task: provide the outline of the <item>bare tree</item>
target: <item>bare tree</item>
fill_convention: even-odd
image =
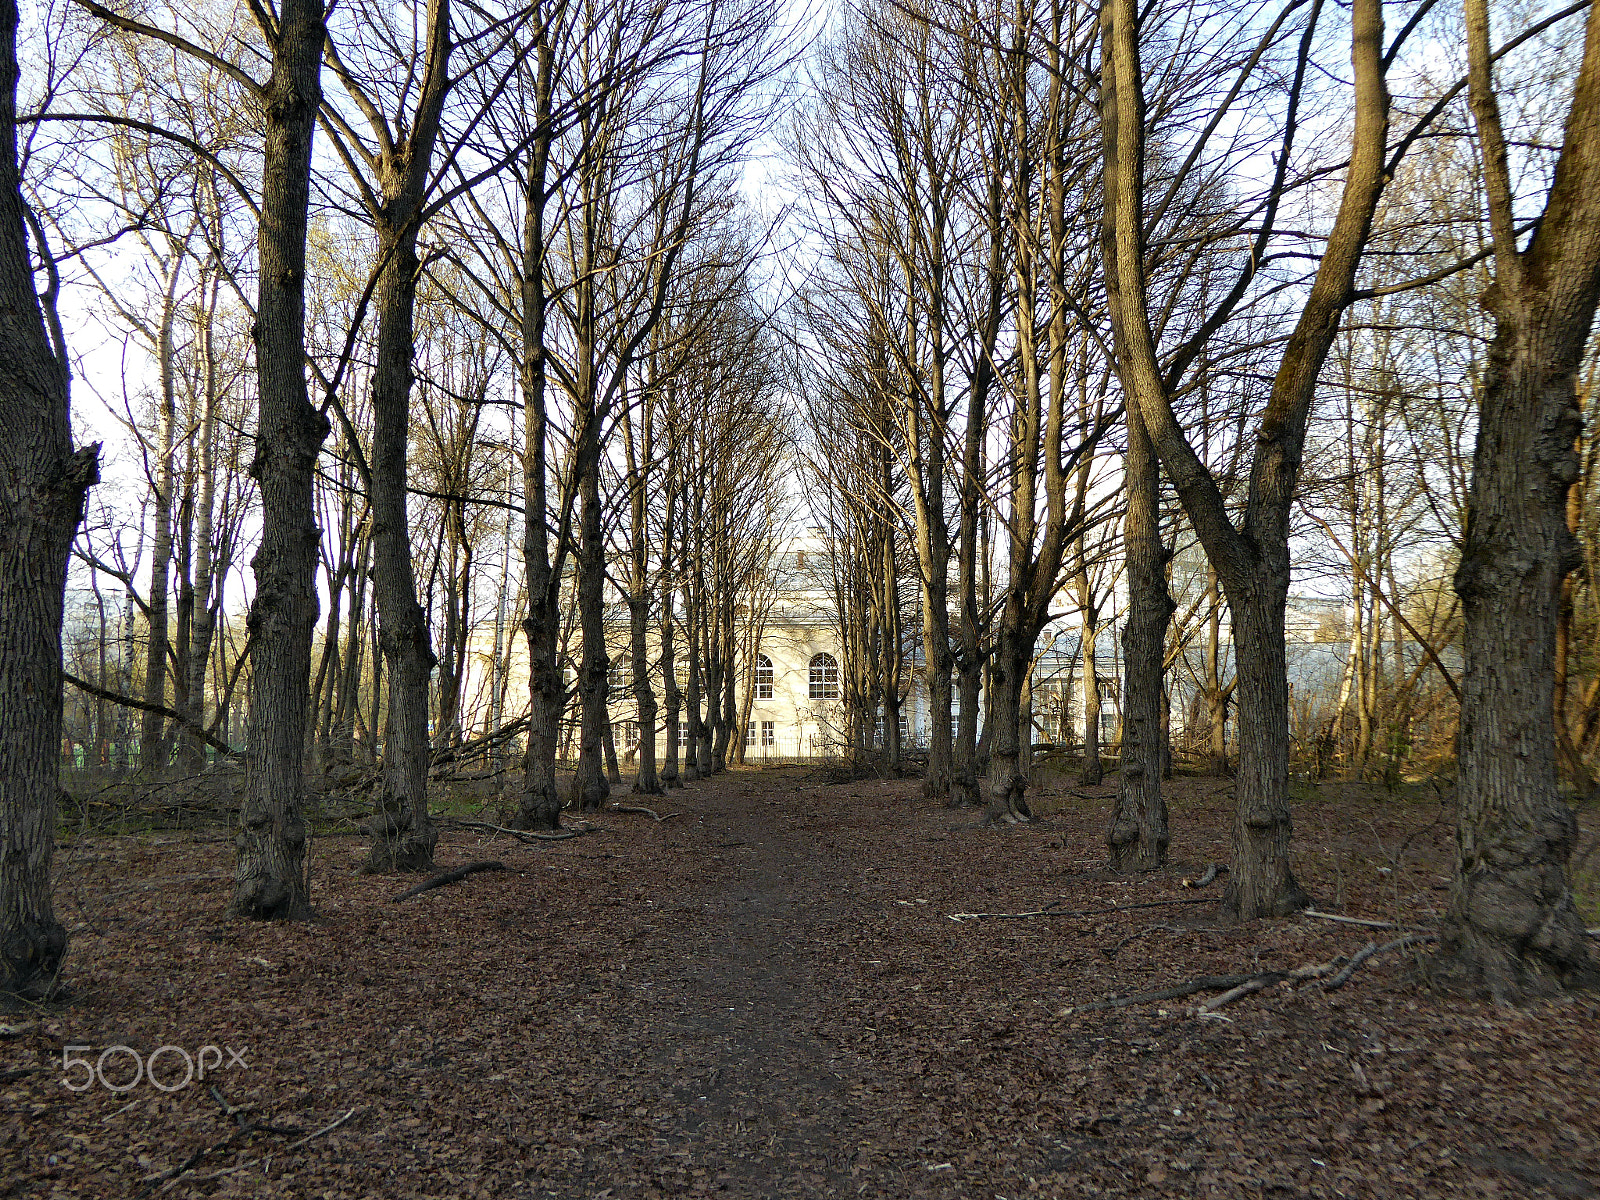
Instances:
[[[1131,0],[1108,0],[1103,11],[1102,111],[1109,255],[1108,296],[1116,336],[1117,364],[1126,400],[1138,413],[1230,600],[1240,683],[1240,761],[1231,873],[1223,907],[1244,917],[1283,915],[1310,902],[1289,868],[1288,853],[1291,823],[1287,802],[1289,732],[1284,612],[1289,580],[1289,520],[1309,409],[1340,315],[1355,297],[1355,275],[1387,173],[1388,100],[1381,6],[1378,0],[1356,0],[1350,13],[1355,121],[1341,200],[1295,328],[1283,350],[1260,428],[1244,512],[1236,526],[1216,482],[1174,413],[1176,383],[1228,317],[1260,270],[1289,177],[1298,109],[1317,21],[1308,17],[1293,70],[1276,173],[1253,232],[1234,234],[1254,246],[1234,285],[1164,365],[1158,358],[1159,339],[1146,268],[1151,223],[1163,214],[1146,211],[1147,117],[1141,46],[1149,31]],[[1285,9],[1240,71],[1243,80],[1278,35]],[[1163,206],[1177,193],[1169,183]]]

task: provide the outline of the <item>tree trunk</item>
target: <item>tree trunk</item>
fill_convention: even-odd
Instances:
[[[1489,16],[1484,0],[1469,0],[1466,11],[1471,109],[1480,135],[1496,276],[1482,302],[1497,324],[1482,385],[1468,520],[1455,586],[1465,609],[1465,657],[1459,747],[1456,871],[1441,937],[1441,963],[1449,980],[1506,999],[1600,981],[1566,875],[1578,825],[1559,793],[1553,708],[1554,650],[1562,581],[1582,559],[1567,522],[1568,491],[1581,472],[1574,446],[1583,425],[1577,398],[1577,370],[1592,332],[1600,286],[1600,12],[1588,13],[1583,58],[1545,211],[1526,250],[1518,251],[1510,169],[1491,76]]]
[[[620,786],[622,781],[615,743],[615,727],[608,715],[603,727],[602,742],[607,782],[614,788]]]
[[[560,625],[560,578],[568,525],[563,508],[552,561],[548,503],[547,378],[544,204],[549,153],[554,57],[546,27],[539,25],[535,31],[536,75],[532,114],[542,132],[531,144],[524,196],[521,315],[522,360],[520,378],[524,409],[523,489],[525,514],[522,547],[528,610],[523,625],[529,648],[529,729],[524,757],[523,788],[510,824],[513,828],[546,831],[558,829],[562,805],[555,766],[566,696],[558,652]]]
[[[637,751],[637,768],[633,789],[634,793],[644,795],[663,795],[665,788],[657,773],[656,760],[656,724],[658,708],[654,690],[649,677],[649,651],[647,638],[649,614],[649,598],[648,583],[642,572],[636,572],[633,591],[629,600],[631,628],[631,657],[639,736]]]
[[[1106,0],[1102,21],[1103,55],[1104,239],[1108,304],[1115,327],[1118,371],[1129,405],[1135,405],[1230,602],[1237,662],[1240,755],[1231,871],[1222,909],[1243,918],[1284,915],[1310,902],[1287,864],[1290,824],[1287,800],[1288,722],[1283,610],[1289,581],[1290,520],[1312,400],[1342,314],[1355,298],[1355,276],[1387,177],[1388,109],[1381,0],[1352,0],[1351,55],[1354,109],[1351,146],[1338,213],[1328,231],[1321,259],[1292,334],[1286,339],[1255,440],[1249,487],[1241,524],[1236,527],[1216,479],[1177,422],[1169,380],[1176,368],[1158,362],[1146,274],[1144,202],[1147,133],[1138,9],[1133,0]],[[1184,348],[1191,364],[1206,346],[1203,335]],[[1226,306],[1208,318],[1218,328],[1229,315]],[[1232,294],[1243,296],[1249,274]]]
[[[1210,596],[1207,626],[1206,681],[1204,692],[1207,720],[1207,774],[1227,778],[1230,774],[1226,735],[1227,712],[1233,686],[1224,687],[1221,681],[1221,648],[1220,629],[1221,599],[1214,569],[1210,574]]]
[[[679,770],[681,734],[680,713],[681,695],[677,684],[674,601],[675,586],[672,564],[674,525],[678,488],[675,480],[668,483],[664,506],[660,631],[661,669],[666,711],[665,722],[666,743],[660,780],[663,790],[682,786]],[[677,461],[678,444],[675,436],[670,443],[669,470],[675,472],[681,469]],[[673,414],[669,411],[669,424]]]
[[[581,435],[588,449],[580,453],[581,553],[578,564],[578,609],[582,643],[578,685],[581,707],[581,727],[579,756],[573,788],[573,807],[584,812],[598,811],[611,795],[603,760],[603,743],[608,720],[607,708],[609,661],[605,643],[604,606],[605,551],[599,490],[598,435],[590,415],[589,428]]]
[[[1014,823],[1031,819],[1032,813],[1025,799],[1028,781],[1023,740],[1032,732],[1023,728],[1022,704],[1024,687],[1031,659],[1032,640],[1019,631],[1014,613],[1002,616],[991,665],[991,688],[985,724],[993,731],[988,776],[990,788],[984,823]]]
[[[1160,541],[1158,463],[1136,408],[1127,411],[1128,446],[1125,477],[1127,508],[1124,530],[1129,606],[1124,632],[1123,732],[1118,795],[1107,837],[1113,871],[1155,870],[1165,864],[1169,840],[1166,802],[1161,788],[1163,736],[1162,723],[1166,632],[1174,606],[1168,591],[1165,568],[1169,557]]]
[[[1287,916],[1311,904],[1311,900],[1295,879],[1287,857],[1293,827],[1288,802],[1289,730],[1284,612],[1289,579],[1286,553],[1275,572],[1263,571],[1250,598],[1230,598],[1236,659],[1238,767],[1229,882],[1223,898],[1223,909],[1245,918]]]
[[[529,730],[524,759],[524,785],[517,812],[509,824],[516,829],[547,831],[559,829],[562,803],[556,777],[556,759],[566,698],[558,652],[559,611],[545,588],[536,588],[530,578],[528,615],[524,623],[530,653]]]
[[[1533,330],[1511,328],[1502,316],[1483,389],[1467,537],[1456,582],[1465,613],[1465,663],[1459,745],[1457,870],[1442,945],[1450,971],[1474,989],[1509,998],[1544,992],[1579,981],[1591,961],[1566,868],[1577,836],[1576,818],[1560,796],[1552,713],[1553,653],[1562,577],[1580,560],[1565,522],[1565,494],[1577,470],[1571,444],[1579,426],[1572,367]]]
[[[169,585],[173,555],[173,504],[175,479],[176,373],[173,327],[176,317],[176,296],[186,252],[174,244],[158,329],[157,348],[160,394],[154,491],[154,531],[147,613],[148,632],[143,698],[149,706],[165,707],[170,636]],[[165,719],[158,710],[146,709],[141,713],[139,768],[151,776],[165,770],[167,754]]]
[[[372,389],[373,423],[370,469],[374,600],[380,623],[380,641],[387,670],[389,715],[378,809],[371,818],[371,839],[364,872],[431,871],[438,834],[427,812],[427,780],[431,757],[428,730],[430,677],[436,664],[427,621],[417,596],[407,505],[408,455],[415,288],[418,271],[414,226],[380,227],[378,254],[385,263],[376,292],[378,339]]]
[[[260,486],[262,533],[255,560],[256,592],[247,622],[253,637],[250,691],[249,776],[241,808],[236,877],[230,912],[247,917],[300,919],[311,915],[304,863],[305,827],[301,814],[312,635],[320,609],[315,584],[318,533],[312,508],[315,464],[330,423],[309,403],[304,368],[304,281],[311,150],[321,98],[320,65],[325,38],[323,0],[284,0],[273,40],[273,65],[262,109],[265,127],[259,250],[259,292],[254,333],[259,376],[259,413],[256,450],[250,473]]]
[[[67,946],[67,933],[53,913],[51,885],[62,724],[61,632],[68,553],[83,511],[85,492],[97,479],[98,446],[73,453],[68,410],[68,378],[64,344],[51,345],[34,287],[26,232],[15,136],[18,10],[13,0],[0,0],[0,429],[0,606],[0,991],[40,1000],[53,990]]]
[[[882,593],[883,621],[882,687],[883,691],[885,770],[890,777],[898,777],[902,769],[902,749],[900,733],[902,657],[901,653],[902,635],[898,572],[896,562],[896,540],[893,526],[885,522],[882,539],[879,585]],[[883,462],[883,479],[890,481],[891,460],[885,451]],[[755,663],[753,646],[749,677],[754,678]]]
[[[1089,585],[1085,581],[1080,587],[1080,602],[1082,606],[1081,656],[1083,665],[1084,739],[1084,766],[1079,778],[1080,787],[1098,786],[1104,779],[1104,769],[1101,759],[1101,721],[1102,703],[1097,666],[1098,608],[1089,592]]]
[[[961,669],[956,680],[959,690],[959,702],[957,714],[948,802],[950,807],[974,807],[982,804],[978,745],[981,684],[987,659],[980,653],[968,659],[964,650]]]
[[[193,613],[189,646],[186,714],[196,727],[205,725],[207,668],[216,626],[215,598],[221,591],[213,548],[216,474],[215,436],[219,395],[213,327],[217,305],[217,280],[214,272],[198,335],[203,394],[196,450],[198,485],[195,516]],[[183,759],[191,771],[197,773],[205,767],[207,749],[203,739],[191,731],[183,743]]]

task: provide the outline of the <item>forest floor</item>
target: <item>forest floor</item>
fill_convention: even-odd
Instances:
[[[68,1002],[0,1026],[0,1195],[34,1197],[891,1197],[1455,1197],[1600,1195],[1600,995],[1505,1008],[1430,993],[1406,951],[1370,961],[1342,990],[1276,985],[1201,1017],[1196,997],[1075,1014],[1075,1006],[1218,975],[1326,962],[1393,934],[1309,918],[1220,926],[1212,902],[1132,908],[1205,896],[1181,885],[1227,852],[1227,783],[1175,780],[1172,868],[1128,880],[1100,870],[1111,788],[1044,787],[1039,822],[996,832],[918,798],[918,781],[827,783],[819,773],[736,771],[652,802],[671,819],[602,812],[586,836],[534,846],[458,830],[441,838],[440,868],[493,858],[507,867],[391,904],[412,881],[359,875],[360,836],[320,836],[311,848],[315,922],[266,926],[222,919],[232,858],[225,831],[81,837],[58,853],[58,908],[72,930]],[[1445,900],[1450,824],[1437,799],[1389,800],[1369,789],[1330,785],[1297,803],[1295,868],[1323,909],[1426,926]],[[61,1064],[68,1045],[119,1088],[160,1047],[155,1074],[118,1093]],[[233,1053],[185,1087],[183,1056],[205,1045]],[[952,913],[1035,911],[1054,901],[1052,916],[955,921]]]

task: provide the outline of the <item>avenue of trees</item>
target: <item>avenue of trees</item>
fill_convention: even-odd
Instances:
[[[535,0],[531,6],[211,3],[181,7],[58,0],[5,14],[0,107],[0,990],[39,996],[53,987],[68,947],[49,889],[62,765],[149,785],[243,765],[233,916],[306,918],[307,773],[362,780],[372,796],[368,871],[432,870],[431,770],[471,758],[504,780],[510,825],[548,832],[624,784],[651,795],[742,761],[764,625],[798,584],[824,601],[838,641],[841,755],[890,773],[921,767],[928,800],[1025,822],[1036,741],[1064,744],[1091,784],[1117,771],[1106,849],[1117,871],[1161,867],[1170,841],[1163,787],[1178,760],[1236,778],[1227,914],[1282,917],[1312,902],[1292,872],[1291,772],[1386,780],[1448,771],[1456,794],[1458,862],[1438,960],[1441,977],[1503,997],[1575,986],[1596,971],[1568,877],[1600,750],[1600,535],[1592,330],[1600,280],[1600,18],[1582,3],[1492,14],[1485,0],[1270,0],[1235,8],[1126,0],[843,0],[838,12],[785,16],[754,0]],[[1326,689],[1294,686],[1291,593],[1331,597],[1317,640],[1338,649]],[[821,560],[797,569],[786,549],[796,528],[814,528]],[[1073,647],[1064,679],[1040,673],[1059,643]]]

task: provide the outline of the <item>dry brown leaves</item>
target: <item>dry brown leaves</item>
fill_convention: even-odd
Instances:
[[[1600,1006],[1592,996],[1512,1010],[1433,996],[1400,957],[1367,966],[1342,993],[1273,987],[1202,1020],[1191,1000],[1062,1018],[1071,1006],[1209,975],[1294,967],[1354,952],[1368,932],[1304,919],[1221,928],[1203,906],[1093,916],[955,924],[946,913],[1103,906],[1186,896],[1178,881],[1226,854],[1226,796],[1208,780],[1177,783],[1171,870],[1129,881],[1098,871],[1107,802],[1075,799],[1034,826],[997,832],[917,799],[915,782],[819,785],[795,774],[733,773],[672,796],[677,821],[601,813],[596,834],[535,847],[459,831],[440,842],[441,868],[492,857],[507,866],[395,905],[396,880],[359,876],[359,841],[327,838],[314,845],[315,923],[272,927],[223,920],[230,848],[186,835],[87,839],[61,852],[60,908],[75,931],[68,979],[77,999],[0,1040],[0,1194],[31,1197],[882,1196],[1589,1196],[1600,1182]],[[1296,868],[1323,909],[1431,921],[1442,903],[1448,833],[1432,807],[1347,798],[1298,808]],[[248,1067],[212,1068],[203,1087],[68,1090],[62,1083],[65,1044],[104,1048],[243,1048]],[[132,1059],[118,1050],[105,1061],[113,1084],[132,1076]],[[164,1050],[157,1078],[181,1079],[182,1057]]]

